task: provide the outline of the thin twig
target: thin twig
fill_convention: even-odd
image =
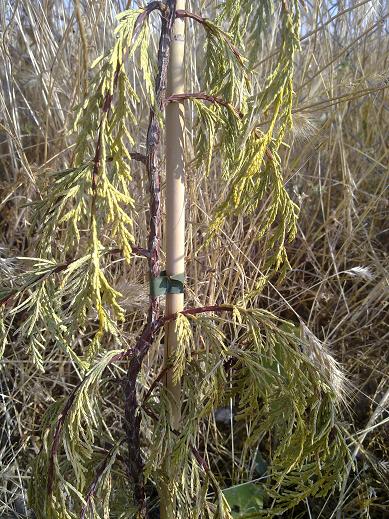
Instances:
[[[187,93],[175,94],[170,96],[166,98],[166,103],[173,102],[181,102],[187,100],[194,99],[206,101],[211,103],[220,105],[232,111],[241,119],[243,118],[243,113],[239,109],[235,107],[230,103],[219,96],[209,95],[203,92],[198,92],[196,93]]]
[[[34,279],[29,283],[17,289],[12,290],[6,295],[0,299],[0,306],[7,304],[11,299],[17,295],[22,293],[36,284],[44,281],[53,275],[61,273],[74,263],[79,261],[80,257],[66,262],[58,264],[50,271],[42,274]],[[134,254],[142,257],[149,258],[150,255],[148,250],[138,246],[133,245],[131,249]],[[103,255],[110,254],[117,254],[122,253],[122,249],[118,248],[108,249],[102,252]]]
[[[203,25],[206,30],[210,31],[215,32],[215,26],[210,24],[210,21],[204,17],[195,13],[190,12],[186,10],[176,10],[176,18],[189,18]],[[225,32],[219,29],[217,34],[220,34],[227,45],[236,58],[240,65],[243,66],[244,64],[242,55],[237,48],[228,37]]]

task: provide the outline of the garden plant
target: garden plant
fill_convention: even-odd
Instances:
[[[281,287],[290,266],[287,253],[297,234],[300,201],[286,185],[282,157],[289,147],[285,140],[293,125],[295,59],[300,51],[300,11],[304,3],[297,0],[229,0],[214,2],[212,18],[190,10],[185,0],[160,0],[138,8],[131,2],[118,17],[113,47],[95,60],[83,78],[83,98],[74,115],[68,168],[45,171],[37,177],[37,197],[26,206],[30,216],[27,240],[33,244],[33,254],[12,258],[12,269],[2,265],[0,301],[2,352],[15,340],[21,340],[37,373],[44,373],[47,358],[60,349],[69,361],[67,376],[74,382],[68,394],[55,394],[40,423],[39,448],[31,470],[27,501],[38,519],[111,518],[228,518],[288,516],[289,511],[312,498],[325,497],[342,488],[351,463],[339,406],[348,395],[343,372],[333,357],[300,319],[287,318],[267,309],[262,296],[268,286]],[[222,256],[233,255],[225,240],[227,222],[240,226],[260,255],[261,262],[255,282],[225,301],[222,293],[202,305],[197,282],[193,284],[186,268],[191,258],[213,250]],[[202,188],[191,181],[194,174],[205,182],[216,182],[222,195],[214,198],[213,209],[197,227],[188,217],[188,190]],[[258,67],[256,51],[263,46],[272,18],[276,16],[277,57],[265,74]],[[130,303],[140,297],[134,266],[142,271],[147,303],[135,312]],[[245,264],[238,263],[225,276],[245,279]],[[212,288],[213,278],[211,268],[205,269],[203,283]],[[260,214],[254,228],[248,224]]]

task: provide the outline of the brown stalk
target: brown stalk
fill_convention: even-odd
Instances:
[[[160,273],[160,242],[161,210],[160,178],[161,168],[158,154],[160,142],[161,129],[157,113],[164,109],[172,27],[175,19],[175,0],[169,0],[162,11],[162,21],[158,53],[158,71],[155,83],[155,91],[156,105],[150,109],[149,124],[147,133],[146,150],[146,166],[149,180],[150,200],[149,204],[150,212],[148,245],[149,257],[149,270],[150,278],[158,277]],[[159,302],[158,297],[150,296],[149,308],[146,325],[137,342],[130,361],[124,386],[125,412],[125,423],[128,447],[128,458],[127,462],[129,475],[134,491],[134,500],[138,509],[139,516],[143,518],[148,517],[144,479],[143,473],[144,467],[141,453],[140,440],[140,430],[141,416],[138,409],[138,403],[136,391],[136,382],[141,369],[143,360],[156,333],[159,314]]]
[[[212,95],[209,95],[203,92],[198,92],[196,93],[189,93],[175,94],[170,96],[166,98],[166,103],[173,102],[181,102],[186,100],[195,99],[201,100],[222,106],[233,111],[241,120],[243,117],[243,113],[238,109],[232,105],[227,101],[220,97]]]
[[[85,502],[81,510],[80,519],[85,519],[87,512],[92,500],[94,497],[99,484],[100,479],[102,476],[111,458],[114,451],[117,446],[115,444],[106,454],[104,458],[97,468],[95,476],[92,482],[89,487],[85,497]]]

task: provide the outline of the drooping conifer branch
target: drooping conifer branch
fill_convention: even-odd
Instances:
[[[101,156],[102,152],[102,142],[103,122],[106,118],[111,108],[113,97],[113,93],[109,89],[105,94],[101,109],[102,113],[101,118],[99,125],[98,134],[96,143],[95,148],[95,152],[93,160],[92,177],[92,194],[93,198],[92,205],[92,214],[95,210],[96,197],[97,185],[97,178],[100,167]],[[122,63],[118,62],[116,68],[114,75],[113,90],[115,90],[117,86],[118,79],[119,73]]]
[[[108,89],[105,94],[101,108],[102,112],[95,149],[95,154],[93,159],[92,178],[92,191],[93,195],[92,206],[92,214],[95,210],[97,182],[97,177],[100,166],[103,127],[103,121],[107,116],[111,108],[114,92],[117,87],[120,69],[123,65],[123,63],[118,57],[115,71],[112,89]],[[132,35],[132,46],[134,45],[141,32],[143,25],[150,13],[157,9],[163,11],[164,7],[162,2],[158,1],[154,1],[149,3],[138,16],[135,22]],[[131,154],[132,158],[143,161],[143,157],[139,154]]]
[[[102,105],[102,114],[99,126],[97,139],[95,149],[95,153],[93,161],[92,178],[92,190],[95,198],[97,179],[97,175],[100,167],[101,153],[101,146],[103,126],[103,119],[106,118],[110,110],[112,104],[114,92],[117,87],[119,74],[120,70],[123,65],[122,61],[117,59],[116,70],[115,69],[112,92],[109,88],[105,94]],[[143,24],[152,11],[158,9],[162,10],[163,2],[155,1],[147,5],[145,9],[138,15],[134,25],[132,37],[132,45],[134,45],[141,32]],[[140,155],[133,153],[135,160],[139,160]]]
[[[139,36],[142,29],[142,27],[147,18],[154,10],[158,10],[164,13],[166,9],[165,4],[161,1],[153,1],[148,4],[144,8],[142,13],[140,13],[135,23],[133,33],[133,41],[134,43]]]
[[[125,350],[111,357],[107,363],[106,367],[114,362],[123,361],[126,357],[130,357],[130,365],[127,376],[126,386],[126,390],[130,391],[131,396],[135,395],[136,412],[135,413],[136,427],[130,427],[127,433],[132,435],[131,439],[138,448],[131,450],[131,454],[135,457],[130,459],[130,470],[131,472],[143,467],[139,443],[139,438],[140,416],[138,412],[138,403],[136,397],[136,380],[142,365],[142,361],[150,347],[156,334],[169,322],[176,320],[179,314],[172,314],[159,317],[159,318],[153,321],[151,325],[145,327],[133,348]],[[54,461],[58,451],[61,439],[62,430],[66,419],[74,403],[77,393],[80,389],[87,381],[91,374],[87,374],[77,385],[67,398],[55,427],[50,452],[48,471],[47,488],[49,496],[52,491],[54,480]],[[211,305],[201,307],[194,307],[183,310],[180,314],[186,316],[193,316],[206,313],[234,312],[234,305]],[[165,372],[163,369],[162,372],[157,378],[151,386],[143,401],[142,405],[146,402],[152,391]]]
[[[27,279],[19,288],[11,289],[3,296],[0,299],[0,307],[8,303],[11,299],[36,285],[43,282],[54,275],[62,273],[74,264],[80,260],[80,257],[72,260],[55,265],[44,273],[38,275],[32,279]],[[150,257],[149,251],[139,246],[133,245],[132,248],[132,252],[136,255],[146,258]],[[102,255],[117,254],[122,254],[122,249],[118,248],[111,249],[108,249],[102,252]]]

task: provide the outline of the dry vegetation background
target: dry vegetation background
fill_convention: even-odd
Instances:
[[[389,72],[388,3],[375,1],[306,1],[302,13],[302,48],[296,60],[294,125],[283,153],[285,182],[301,208],[298,238],[288,247],[292,269],[281,286],[269,286],[255,302],[297,323],[302,319],[311,330],[310,339],[330,348],[347,372],[351,395],[344,411],[344,425],[356,441],[350,452],[356,463],[342,492],[323,502],[309,502],[292,517],[345,518],[389,517],[388,410],[388,273],[387,269],[388,237],[388,172]],[[29,235],[29,202],[41,196],[35,184],[38,176],[71,164],[73,138],[69,135],[74,108],[88,88],[88,64],[112,44],[115,15],[124,7],[124,0],[3,0],[0,4],[0,251],[3,268],[13,268],[8,256],[34,255],[34,236]],[[30,460],[40,449],[39,421],[48,403],[69,392],[76,381],[71,364],[58,350],[48,350],[44,373],[36,373],[16,336],[7,347],[0,369],[0,518],[16,517],[23,512]],[[201,178],[190,165],[191,153],[188,149],[188,300],[197,305],[239,300],[252,291],[261,276],[262,259],[261,248],[252,244],[251,231],[257,224],[256,219],[229,222],[220,240],[209,249],[196,253],[214,206],[224,188],[213,171],[210,178]],[[118,264],[117,287],[123,292],[130,317],[125,333],[137,334],[143,315],[146,298],[145,270],[138,261],[124,273]],[[257,55],[257,68],[265,72],[277,58],[276,27],[269,27],[262,49],[248,49]],[[140,167],[133,186],[138,195],[137,243],[144,246],[146,217],[142,197],[144,174]],[[191,34],[188,45],[188,91],[198,91],[198,79],[191,73],[196,67],[196,38],[201,34],[190,24]],[[189,10],[211,12],[215,2],[189,0]],[[140,107],[139,120],[147,121],[147,107]],[[191,136],[191,114],[188,118],[188,142]],[[140,123],[138,131],[145,134],[145,126]]]

